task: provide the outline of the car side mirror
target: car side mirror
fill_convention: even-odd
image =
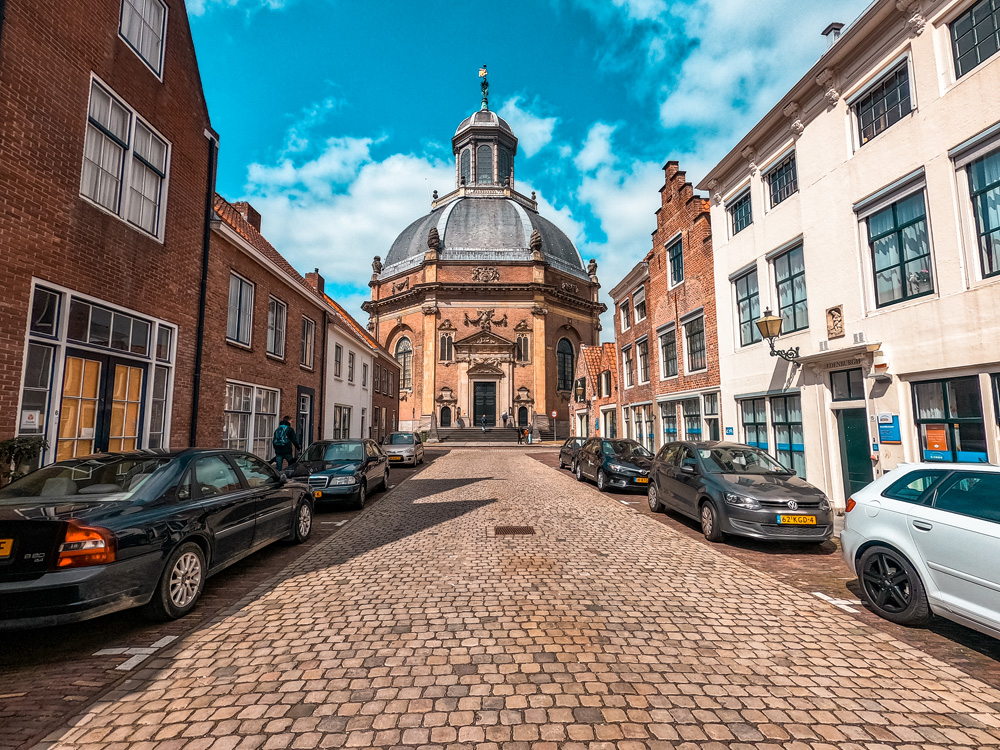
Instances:
[[[696,472],[695,467],[690,464],[686,464],[681,466],[681,471],[688,474],[695,474]]]
[[[186,501],[191,499],[191,493],[189,489],[177,489],[176,496],[177,500],[182,501]]]

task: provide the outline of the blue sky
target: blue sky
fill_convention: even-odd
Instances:
[[[520,140],[516,171],[520,191],[538,190],[541,211],[573,238],[585,259],[596,256],[605,293],[650,249],[665,161],[676,158],[696,183],[823,53],[826,43],[819,33],[832,21],[851,22],[865,8],[866,0],[827,0],[823,2],[728,0],[513,0],[489,3],[389,0],[187,0],[212,121],[221,138],[218,190],[229,200],[248,199],[263,215],[262,233],[303,273],[319,266],[331,292],[365,323],[359,304],[367,298],[372,256],[385,256],[397,233],[428,210],[431,190],[448,191],[455,185],[450,140],[458,123],[480,105],[478,69],[485,61],[490,71],[490,107],[508,119]],[[604,337],[613,339],[613,327],[606,319]]]

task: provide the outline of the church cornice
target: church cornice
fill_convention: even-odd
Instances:
[[[433,294],[436,299],[440,301],[443,295],[455,295],[463,297],[463,301],[490,300],[492,305],[494,299],[509,297],[511,293],[521,293],[532,296],[540,292],[548,299],[562,303],[566,306],[588,312],[595,312],[603,313],[607,308],[604,303],[596,302],[563,291],[553,285],[532,283],[518,284],[492,284],[488,285],[471,283],[450,284],[444,283],[417,284],[405,292],[378,300],[369,300],[362,304],[362,309],[371,314],[387,315],[391,311],[408,307],[422,307],[427,296]]]
[[[453,201],[463,198],[508,198],[536,213],[538,212],[537,201],[521,194],[512,188],[499,186],[483,185],[465,185],[457,188],[451,192],[432,201],[432,210],[442,207]]]

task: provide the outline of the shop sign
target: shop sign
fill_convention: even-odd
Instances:
[[[854,359],[832,362],[825,365],[826,369],[839,369],[853,367],[861,365],[865,362],[863,358],[854,358]]]
[[[901,444],[901,433],[899,419],[898,415],[887,413],[882,413],[878,415],[878,424],[879,442],[886,444]]]
[[[20,431],[30,431],[38,429],[41,419],[41,410],[25,410],[21,412],[20,425]]]
[[[733,436],[734,434],[734,428],[732,427],[726,427],[725,430],[725,434],[728,436]]]

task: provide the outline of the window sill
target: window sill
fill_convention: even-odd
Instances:
[[[226,337],[226,343],[231,346],[242,349],[252,352],[253,351],[251,343],[245,343]]]
[[[266,358],[283,363],[285,363],[285,359],[283,355],[278,355],[270,352],[266,352]]]
[[[300,363],[300,369],[306,371],[311,372],[315,371],[313,366],[308,366],[304,364]]]
[[[708,369],[707,367],[698,370],[686,371],[685,374],[686,376],[690,375],[694,375],[698,374],[705,373],[709,370]]]
[[[935,290],[919,295],[878,306],[868,312],[868,316],[873,316],[911,307],[929,302],[940,300],[940,295],[939,291]]]

